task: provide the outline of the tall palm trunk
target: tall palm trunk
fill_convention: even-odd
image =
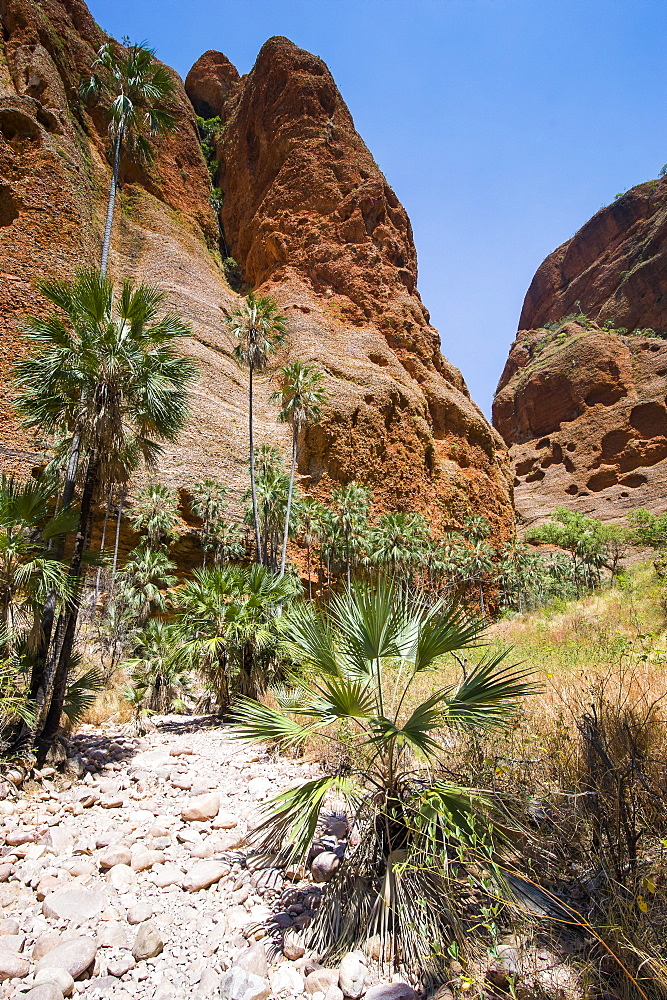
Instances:
[[[297,423],[293,427],[292,456],[286,513],[282,547],[281,561],[279,579],[283,576],[285,571],[287,548],[293,489],[296,469],[298,438],[299,429]]]
[[[100,558],[104,551],[107,526],[111,508],[112,498],[112,491],[110,488],[108,496],[100,544]],[[97,569],[93,605],[93,616],[95,612],[99,595],[101,572],[101,564]]]
[[[120,529],[123,507],[126,496],[126,487],[124,486],[121,492],[117,513],[113,563],[112,567],[111,582],[108,596],[112,597],[116,573],[119,545]]]
[[[114,146],[114,158],[111,185],[109,193],[101,260],[101,273],[102,277],[106,276],[115,203],[116,193],[118,182],[121,151],[124,127],[121,123],[118,130]]]
[[[47,661],[52,636],[56,607],[56,593],[52,589],[46,597],[41,617],[40,639],[31,676],[30,699],[35,705],[37,718],[49,698],[47,681]],[[80,453],[80,435],[77,433],[73,435],[60,505],[61,511],[70,505],[73,499]],[[60,536],[55,542],[52,549],[54,559],[61,560],[64,554],[65,536]]]
[[[481,612],[483,618],[486,617],[483,589],[482,583],[480,580],[479,585],[479,592]]]
[[[53,678],[53,687],[50,706],[39,736],[40,760],[43,759],[58,730],[66,694],[69,666],[72,655],[81,601],[83,559],[88,541],[93,511],[93,505],[98,483],[99,457],[93,451],[89,458],[81,501],[79,521],[69,572],[69,577],[72,584],[72,591],[69,597],[67,611],[64,623],[64,633]]]
[[[254,448],[253,421],[253,364],[249,365],[249,430],[250,464],[251,488],[255,536],[257,551],[257,560],[259,564],[263,563],[258,511],[256,494],[255,477]]]

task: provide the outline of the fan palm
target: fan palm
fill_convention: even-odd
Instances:
[[[396,576],[408,577],[422,560],[429,541],[428,528],[426,521],[421,515],[392,512],[382,516],[376,526],[371,529],[369,540],[370,562]]]
[[[132,550],[120,576],[120,591],[117,599],[121,604],[125,604],[128,616],[138,625],[143,625],[150,615],[164,610],[166,605],[165,591],[176,584],[177,578],[172,574],[176,566],[162,549],[154,549],[149,546],[143,546]]]
[[[195,375],[195,365],[175,352],[174,341],[191,333],[189,327],[170,311],[160,316],[164,294],[149,286],[124,282],[117,295],[111,282],[93,270],[83,270],[71,281],[42,282],[38,290],[57,310],[28,321],[24,330],[36,349],[16,366],[17,404],[26,424],[50,435],[66,431],[77,440],[86,460],[77,531],[69,571],[72,589],[59,643],[51,642],[57,657],[49,714],[41,730],[45,742],[53,738],[59,724],[79,610],[83,558],[88,545],[93,504],[99,487],[126,477],[127,454],[134,449],[148,465],[153,465],[163,449],[156,439],[175,440],[188,413],[187,390]],[[45,654],[36,664],[40,687],[49,692]]]
[[[333,506],[333,513],[338,534],[343,546],[343,558],[346,566],[347,582],[349,588],[351,580],[351,566],[354,559],[358,555],[366,536],[371,500],[371,494],[368,489],[353,482],[333,492],[332,496]]]
[[[192,488],[192,510],[203,522],[201,535],[202,547],[204,552],[203,563],[203,568],[206,568],[207,554],[211,549],[218,555],[220,533],[227,527],[223,519],[227,506],[226,496],[227,490],[213,479],[208,479],[202,482],[194,484]]]
[[[273,400],[282,402],[282,408],[278,417],[279,422],[291,424],[292,430],[292,451],[289,486],[281,555],[280,576],[284,575],[286,561],[291,505],[297,462],[298,439],[302,429],[308,424],[316,424],[321,420],[322,414],[321,408],[328,396],[323,384],[324,376],[315,366],[296,360],[281,369],[282,390],[272,396]]]
[[[213,687],[221,712],[228,707],[231,689],[235,687],[247,693],[254,693],[266,683],[258,669],[258,659],[276,649],[278,631],[276,611],[294,597],[299,586],[290,576],[280,578],[262,566],[254,565],[250,568],[229,566],[195,571],[192,579],[181,586],[174,600],[174,627],[192,664],[201,668]]]
[[[253,374],[266,369],[270,355],[284,342],[286,331],[286,318],[279,313],[277,304],[268,296],[256,296],[251,291],[240,306],[228,318],[227,323],[230,333],[238,341],[233,353],[238,363],[248,367],[249,375],[249,455],[252,503],[258,563],[262,563],[261,541],[255,482],[255,457],[253,423]]]
[[[169,72],[154,60],[155,51],[137,43],[124,49],[111,41],[101,46],[92,65],[93,75],[82,80],[79,87],[80,96],[85,101],[105,101],[105,114],[109,121],[109,133],[112,140],[112,178],[109,193],[101,261],[101,275],[106,276],[116,194],[123,148],[140,161],[152,160],[151,139],[175,131],[177,122],[173,114],[164,108],[165,101],[175,93],[176,84]]]
[[[532,689],[525,671],[506,664],[504,654],[483,658],[458,686],[440,688],[412,709],[411,690],[418,677],[437,666],[440,657],[481,644],[484,624],[467,618],[454,606],[409,602],[395,584],[381,581],[374,591],[357,583],[342,595],[333,595],[327,614],[308,605],[298,605],[283,618],[284,652],[306,672],[304,679],[293,678],[293,689],[282,702],[283,712],[246,698],[239,699],[234,709],[232,735],[250,741],[272,740],[284,747],[303,745],[313,736],[330,741],[333,750],[348,754],[345,768],[284,792],[269,802],[253,840],[260,854],[292,864],[307,859],[321,812],[331,795],[344,800],[350,825],[356,829],[358,846],[349,850],[328,886],[312,931],[312,947],[329,958],[381,936],[380,955],[391,954],[396,964],[421,968],[438,959],[433,950],[451,938],[456,919],[450,887],[461,851],[469,849],[493,871],[493,806],[482,794],[446,781],[442,729],[476,732],[506,724],[516,712],[518,700]]]
[[[145,485],[137,491],[129,511],[133,530],[146,533],[148,545],[155,549],[169,546],[177,536],[175,528],[179,520],[178,501],[176,491],[159,482],[152,482]]]
[[[132,702],[141,709],[162,714],[182,705],[182,700],[189,692],[189,665],[179,651],[173,626],[154,618],[136,636],[134,654],[120,665],[130,672],[134,697]]]

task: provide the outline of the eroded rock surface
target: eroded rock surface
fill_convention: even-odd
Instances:
[[[667,179],[642,184],[596,214],[573,238],[549,256],[537,271],[525,299],[518,332],[496,392],[492,420],[509,447],[514,473],[515,504],[520,523],[546,519],[558,504],[608,520],[622,520],[628,511],[643,506],[657,513],[664,512],[667,487],[667,342],[657,337],[641,335],[641,331],[667,332]]]

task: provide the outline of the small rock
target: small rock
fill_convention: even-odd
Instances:
[[[286,962],[281,964],[271,977],[271,988],[273,994],[288,993],[291,995],[297,995],[303,992],[303,979],[301,975],[295,967]]]
[[[37,835],[34,831],[22,829],[11,831],[5,836],[6,843],[12,846],[16,846],[28,843],[32,843],[36,841]]]
[[[220,879],[230,872],[230,865],[224,862],[209,860],[205,860],[197,863],[190,868],[182,882],[182,887],[188,891],[193,892],[210,886],[220,881]]]
[[[136,886],[137,882],[137,876],[135,871],[128,865],[120,863],[115,865],[108,870],[106,877],[112,886],[120,892],[126,892]]]
[[[220,800],[217,793],[209,793],[194,797],[188,800],[181,810],[181,818],[187,822],[208,820],[216,816],[220,807]]]
[[[35,976],[35,983],[38,985],[45,983],[51,983],[56,985],[64,996],[71,996],[74,986],[74,979],[70,973],[65,969],[60,967],[47,967],[39,970]]]
[[[239,968],[260,978],[266,978],[268,975],[268,964],[265,946],[260,942],[257,943],[246,949],[237,957],[233,964],[233,968]]]
[[[98,947],[123,948],[127,948],[127,939],[125,925],[119,921],[110,920],[100,924],[97,935],[97,941]]]
[[[131,954],[127,953],[116,960],[109,962],[107,968],[109,974],[117,978],[119,978],[135,967],[136,963],[134,958]]]
[[[212,968],[207,967],[202,970],[197,992],[200,996],[209,996],[218,991],[220,984],[220,975]]]
[[[213,829],[231,829],[237,826],[239,821],[237,817],[230,813],[219,813],[215,818],[211,825]]]
[[[305,947],[298,933],[292,930],[287,930],[284,935],[283,942],[283,953],[288,960],[295,961],[301,958],[305,953]]]
[[[337,985],[331,985],[324,996],[324,1000],[344,1000],[344,995],[342,990]]]
[[[140,902],[130,907],[127,912],[127,920],[129,924],[135,925],[148,920],[153,916],[153,908],[151,904],[147,902]]]
[[[132,860],[129,848],[122,844],[116,844],[108,847],[101,853],[98,859],[100,868],[107,870],[119,865],[124,865],[129,866]]]
[[[32,988],[28,993],[21,994],[21,1000],[63,1000],[63,995],[59,988],[52,982],[41,984]]]
[[[146,921],[140,925],[136,935],[132,950],[132,954],[135,960],[139,961],[154,957],[162,952],[164,945],[163,939],[154,924],[150,921]]]
[[[12,864],[8,863],[0,864],[0,883],[8,881],[12,873]]]
[[[348,952],[343,958],[340,965],[338,985],[344,996],[356,1000],[365,992],[365,978],[367,970],[363,960],[362,952]]]
[[[366,1000],[416,1000],[416,994],[412,988],[407,984],[403,982],[397,982],[388,984],[379,984],[368,989],[366,993]]]
[[[325,994],[330,986],[334,985],[338,987],[339,973],[338,969],[333,970],[331,969],[321,968],[315,970],[307,975],[305,979],[305,988],[308,993],[312,994],[318,992]]]
[[[14,918],[4,918],[0,920],[0,936],[15,935],[19,933],[19,924]]]
[[[330,851],[324,851],[316,856],[311,865],[311,872],[313,879],[316,883],[322,883],[330,881],[336,873],[340,863],[340,859],[338,855]]]
[[[265,980],[240,968],[236,967],[223,974],[220,984],[220,994],[221,1000],[264,1000],[271,992],[270,987]]]
[[[162,851],[158,850],[153,850],[143,849],[133,854],[131,860],[131,866],[134,871],[139,872],[151,868],[155,865],[163,863],[165,859]]]
[[[94,963],[97,952],[97,945],[94,939],[84,936],[79,936],[71,939],[58,945],[47,953],[37,962],[36,971],[47,968],[59,968],[66,969],[75,980]]]
[[[108,901],[107,896],[102,892],[95,890],[83,888],[63,888],[45,897],[42,906],[44,916],[60,921],[74,920],[78,922],[82,922],[95,916],[106,908]]]
[[[162,865],[156,865],[150,873],[149,878],[151,882],[160,888],[165,888],[171,885],[181,885],[184,878],[184,874],[182,870],[175,865],[169,863]]]
[[[0,949],[0,983],[6,979],[23,978],[28,974],[30,968],[30,964],[27,960],[16,953],[8,950]]]

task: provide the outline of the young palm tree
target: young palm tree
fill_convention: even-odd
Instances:
[[[176,584],[177,578],[172,574],[176,566],[168,557],[163,548],[156,549],[149,546],[141,546],[131,551],[119,577],[119,587],[118,602],[124,604],[128,615],[132,620],[134,626],[144,625],[152,614],[163,611],[166,606],[165,591]]]
[[[283,367],[281,371],[282,389],[272,396],[273,401],[282,402],[282,408],[278,417],[279,422],[292,424],[292,451],[289,486],[281,555],[280,576],[284,575],[286,561],[291,505],[297,462],[298,439],[302,429],[308,424],[318,424],[322,415],[321,407],[326,401],[327,393],[323,385],[324,376],[315,366],[296,360]]]
[[[215,563],[219,562],[220,534],[228,527],[223,519],[227,506],[226,496],[227,492],[223,486],[212,479],[208,479],[202,482],[194,484],[192,488],[192,509],[195,515],[201,519],[203,523],[201,538],[202,547],[204,552],[202,568],[206,569],[207,553],[212,550],[215,555]]]
[[[446,655],[481,645],[484,623],[466,618],[453,606],[408,601],[396,584],[381,581],[374,590],[353,583],[351,590],[332,597],[328,614],[307,605],[297,605],[283,617],[284,652],[306,673],[291,677],[292,690],[282,699],[283,712],[244,697],[237,700],[233,718],[233,735],[248,741],[274,740],[283,747],[304,745],[310,738],[324,739],[346,764],[337,771],[282,793],[270,802],[252,840],[259,853],[273,858],[273,863],[297,863],[306,860],[327,795],[345,800],[349,826],[356,831],[357,847],[349,849],[326,890],[311,933],[311,946],[329,960],[380,935],[380,955],[390,955],[395,964],[423,970],[443,957],[458,925],[453,889],[458,873],[485,868],[494,876],[494,818],[501,814],[482,794],[449,781],[442,730],[477,732],[510,723],[520,699],[532,689],[526,672],[505,663],[504,654],[482,659],[459,685],[440,688],[413,708],[412,687]]]
[[[249,567],[224,567],[195,571],[192,580],[186,582],[178,591],[174,599],[175,629],[192,664],[202,670],[213,688],[220,711],[224,712],[229,705],[230,693],[234,689],[252,693],[265,686],[265,679],[260,674],[258,660],[275,650],[277,643],[276,609],[290,601],[296,594],[299,585],[287,575],[281,579],[261,565]]]
[[[134,530],[146,534],[148,546],[154,549],[162,547],[167,548],[178,537],[175,528],[179,521],[178,498],[176,491],[159,482],[152,482],[146,484],[137,491],[130,509],[131,525]]]
[[[134,653],[120,665],[130,672],[132,681],[131,694],[127,699],[142,710],[164,714],[183,705],[183,698],[189,694],[189,665],[180,653],[173,626],[154,618],[136,635]]]
[[[346,565],[347,583],[349,589],[351,579],[351,567],[353,559],[357,556],[364,542],[367,530],[371,501],[371,491],[353,482],[344,487],[334,491],[332,495],[333,509],[338,534],[343,546],[343,559]]]
[[[409,577],[421,561],[429,541],[427,521],[421,515],[392,512],[382,516],[376,526],[371,530],[369,541],[370,559],[375,565],[385,569],[396,577]]]
[[[136,43],[124,49],[110,41],[101,46],[92,65],[93,75],[80,81],[79,92],[83,100],[106,101],[105,111],[109,121],[109,133],[112,140],[112,179],[109,193],[101,262],[101,275],[106,276],[116,193],[123,149],[141,161],[150,161],[152,157],[151,139],[176,130],[176,119],[163,105],[176,89],[175,81],[166,69],[154,61],[154,51]]]
[[[306,548],[308,588],[310,601],[312,599],[311,558],[311,547],[321,538],[323,516],[326,510],[322,504],[313,497],[306,496],[302,499],[300,513],[300,524],[303,543]]]
[[[253,374],[266,369],[270,355],[284,342],[286,331],[286,318],[279,313],[277,304],[270,297],[256,296],[250,292],[242,305],[229,316],[227,323],[230,333],[238,341],[233,353],[238,363],[248,367],[249,375],[249,455],[252,503],[258,563],[262,563],[262,552],[255,482],[255,456],[253,426]]]
[[[77,530],[69,571],[71,591],[67,609],[48,657],[43,654],[35,664],[35,681],[44,707],[51,700],[47,718],[39,723],[44,745],[55,736],[59,723],[80,606],[83,558],[88,546],[94,501],[99,489],[125,477],[127,453],[133,448],[152,467],[163,449],[156,439],[175,440],[188,414],[187,391],[197,372],[193,363],[176,352],[173,341],[190,334],[190,328],[170,311],[160,316],[164,293],[145,285],[134,287],[126,281],[116,295],[112,283],[93,270],[80,271],[73,281],[42,282],[38,290],[57,310],[27,322],[25,330],[35,349],[16,365],[16,383],[20,391],[16,402],[26,425],[51,436],[64,430],[78,441],[85,464]]]

